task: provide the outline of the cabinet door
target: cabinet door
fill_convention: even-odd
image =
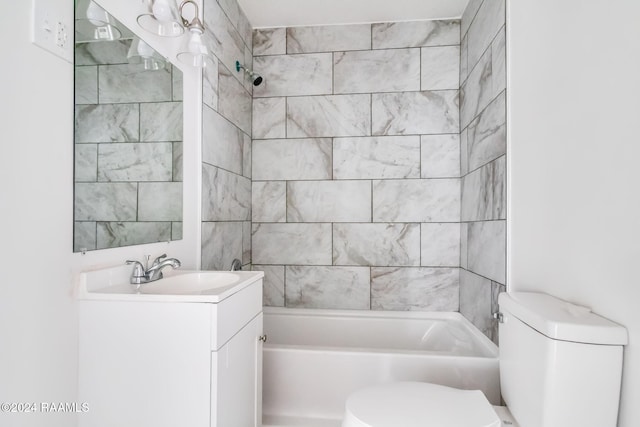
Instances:
[[[262,380],[262,342],[258,339],[262,334],[262,313],[260,313],[217,352],[212,352],[212,427],[252,427],[261,426]]]

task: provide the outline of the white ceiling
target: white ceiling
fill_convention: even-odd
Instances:
[[[469,0],[237,0],[246,14],[251,24],[254,28],[361,23],[403,21],[437,19],[460,18]]]

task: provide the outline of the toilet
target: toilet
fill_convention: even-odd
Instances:
[[[546,294],[515,292],[499,295],[500,383],[505,407],[493,407],[480,390],[462,390],[435,384],[415,382],[398,382],[371,386],[352,393],[347,399],[342,427],[616,427],[622,374],[623,348],[628,339],[625,328],[591,312],[588,308],[574,305]]]

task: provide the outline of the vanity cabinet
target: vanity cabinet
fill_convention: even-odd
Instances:
[[[258,279],[219,302],[177,301],[141,297],[138,301],[131,298],[87,298],[79,301],[80,340],[79,345],[79,399],[88,404],[89,411],[78,415],[80,427],[256,427],[261,425],[262,331],[262,279]]]

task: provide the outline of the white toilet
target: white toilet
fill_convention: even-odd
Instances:
[[[627,342],[627,332],[625,328],[580,307],[542,293],[502,293],[499,298],[501,312],[499,329],[500,347],[500,380],[502,395],[507,407],[493,407],[481,391],[456,389],[428,383],[404,382],[377,385],[354,392],[347,400],[342,427],[616,427],[622,372],[623,347]]]

